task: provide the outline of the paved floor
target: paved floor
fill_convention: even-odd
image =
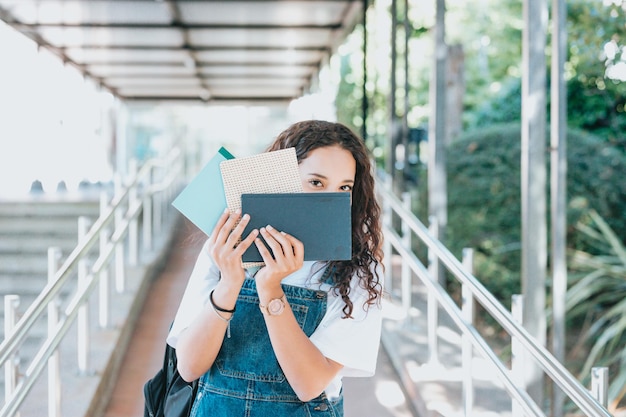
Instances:
[[[178,238],[174,240],[173,248],[165,268],[155,281],[141,313],[112,396],[105,413],[103,417],[143,417],[143,384],[154,375],[161,365],[167,329],[173,319],[199,249],[200,241],[189,239],[189,235],[184,231],[179,231]],[[410,411],[409,404],[388,355],[381,346],[376,377],[370,378],[346,378],[344,388],[346,417],[408,417],[416,415]]]

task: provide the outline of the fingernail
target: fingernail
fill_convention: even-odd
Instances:
[[[242,218],[243,219],[247,220],[247,218],[248,220],[250,216],[248,214],[244,214]]]
[[[273,230],[273,227],[270,225],[268,225],[266,226],[267,230]]]
[[[223,213],[229,213],[229,209],[227,208],[225,208]]]

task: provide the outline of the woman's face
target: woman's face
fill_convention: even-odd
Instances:
[[[344,149],[339,146],[329,146],[316,149],[310,152],[307,157],[300,162],[299,166],[299,170],[304,192],[352,192],[355,180],[356,170],[356,162],[350,151]]]

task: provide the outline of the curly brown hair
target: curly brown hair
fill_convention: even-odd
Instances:
[[[369,296],[363,308],[380,302],[382,297],[382,288],[381,279],[378,275],[378,265],[382,263],[382,232],[380,222],[381,209],[376,200],[374,188],[375,184],[368,150],[363,141],[347,127],[339,123],[317,120],[307,120],[295,123],[279,134],[266,151],[274,151],[292,147],[295,148],[297,157],[299,163],[308,157],[310,152],[316,149],[331,146],[338,146],[350,152],[356,161],[356,172],[352,195],[351,217],[352,221],[352,259],[348,261],[330,261],[328,267],[334,270],[334,290],[338,292],[346,304],[343,309],[344,317],[352,317],[353,304],[349,297],[352,276],[357,276],[361,287],[368,291]]]

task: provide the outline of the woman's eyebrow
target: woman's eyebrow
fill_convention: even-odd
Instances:
[[[324,175],[313,172],[306,174],[312,176],[325,180],[329,179],[325,176]],[[345,179],[341,182],[346,183],[353,184],[356,182],[352,179]]]
[[[308,175],[315,176],[323,179],[327,179],[327,177],[321,174],[315,173],[316,172],[312,172],[307,174]]]

